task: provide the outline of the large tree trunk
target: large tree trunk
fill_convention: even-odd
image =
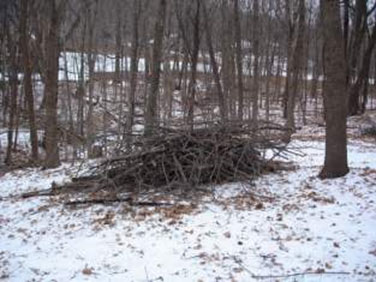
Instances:
[[[60,19],[59,19],[61,11],[58,10],[55,0],[49,1],[50,24],[48,33],[48,37],[46,49],[47,70],[46,71],[45,98],[46,108],[45,122],[46,126],[45,134],[46,140],[46,149],[45,168],[53,168],[60,165],[58,142],[58,126],[57,115],[58,93],[58,78],[59,56],[59,24]]]
[[[158,18],[155,26],[155,30],[153,48],[153,53],[152,72],[150,92],[147,98],[147,103],[145,117],[145,136],[151,136],[157,124],[157,98],[159,91],[159,83],[160,77],[162,56],[163,40],[165,22],[166,8],[166,0],[160,0],[159,5]]]
[[[323,19],[324,55],[324,69],[325,79],[323,91],[326,117],[326,145],[324,166],[320,174],[320,178],[331,178],[340,177],[348,173],[347,152],[346,120],[347,110],[347,98],[345,58],[343,44],[343,39],[341,27],[340,8],[340,0],[321,0],[323,15]]]
[[[22,0],[21,3],[20,31],[21,35],[20,42],[24,68],[24,88],[28,114],[30,130],[30,137],[32,150],[31,157],[33,161],[37,161],[39,157],[38,154],[38,142],[37,129],[35,120],[34,101],[32,83],[32,62],[30,57],[29,44],[29,40],[27,27],[30,1],[26,0]]]

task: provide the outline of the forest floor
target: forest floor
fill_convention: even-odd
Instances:
[[[236,183],[214,187],[213,194],[192,203],[184,202],[166,208],[131,207],[125,203],[108,206],[95,205],[77,208],[64,206],[59,197],[40,197],[24,199],[16,196],[22,193],[49,188],[52,182],[63,183],[76,174],[80,166],[65,164],[56,169],[48,170],[25,168],[0,175],[0,280],[9,281],[343,281],[376,281],[376,139],[364,139],[350,134],[348,152],[350,172],[347,176],[333,180],[321,180],[317,177],[324,160],[324,128],[305,127],[294,136],[290,146],[299,149],[302,155],[290,156],[295,169],[264,175],[259,178],[250,187]]]

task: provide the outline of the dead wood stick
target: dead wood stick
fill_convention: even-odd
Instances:
[[[168,203],[144,201],[140,202],[136,201],[134,201],[132,197],[129,197],[125,198],[121,198],[101,199],[90,199],[71,201],[65,202],[64,205],[69,206],[73,206],[91,204],[100,204],[105,205],[115,203],[126,202],[132,206],[147,206],[152,207],[167,206],[171,206],[174,204]]]
[[[50,189],[39,190],[30,192],[22,193],[22,194],[17,197],[19,197],[24,199],[34,197],[35,197],[54,196],[58,194],[58,192],[57,190],[53,188],[48,188]]]
[[[240,259],[234,256],[233,257],[234,261],[243,269],[253,277],[251,278],[257,279],[261,279],[284,278],[288,278],[301,276],[310,275],[350,275],[350,272],[341,271],[333,272],[326,272],[325,270],[319,271],[313,272],[315,271],[297,272],[289,274],[273,275],[256,275],[245,266],[244,265]]]
[[[173,157],[175,164],[177,167],[181,176],[183,179],[185,183],[187,183],[187,179],[185,175],[182,167],[175,154],[173,154]]]
[[[350,272],[339,271],[337,272],[330,272],[322,271],[324,272],[319,271],[315,272],[311,272],[307,271],[308,272],[300,272],[282,275],[254,275],[253,273],[252,277],[258,279],[262,279],[281,278],[287,278],[300,276],[311,275],[350,275]]]

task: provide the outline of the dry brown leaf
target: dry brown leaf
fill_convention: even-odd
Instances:
[[[224,236],[227,238],[231,238],[231,233],[228,231],[224,233]]]
[[[82,271],[83,274],[86,275],[92,275],[93,274],[93,270],[91,268],[85,267]]]

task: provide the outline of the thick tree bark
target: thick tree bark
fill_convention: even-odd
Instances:
[[[161,68],[162,56],[163,40],[165,23],[166,9],[166,0],[160,0],[159,4],[159,8],[157,21],[155,26],[155,30],[153,48],[153,52],[152,73],[150,90],[149,94],[147,98],[147,103],[145,117],[145,136],[150,136],[152,135],[157,124],[157,99],[159,91],[159,84]]]
[[[340,7],[340,0],[321,0],[323,15],[323,19],[324,55],[324,70],[325,78],[323,91],[326,117],[326,145],[324,166],[320,174],[320,178],[331,178],[340,177],[348,173],[347,152],[346,120],[347,108],[346,65],[343,44],[343,37],[341,28]]]

